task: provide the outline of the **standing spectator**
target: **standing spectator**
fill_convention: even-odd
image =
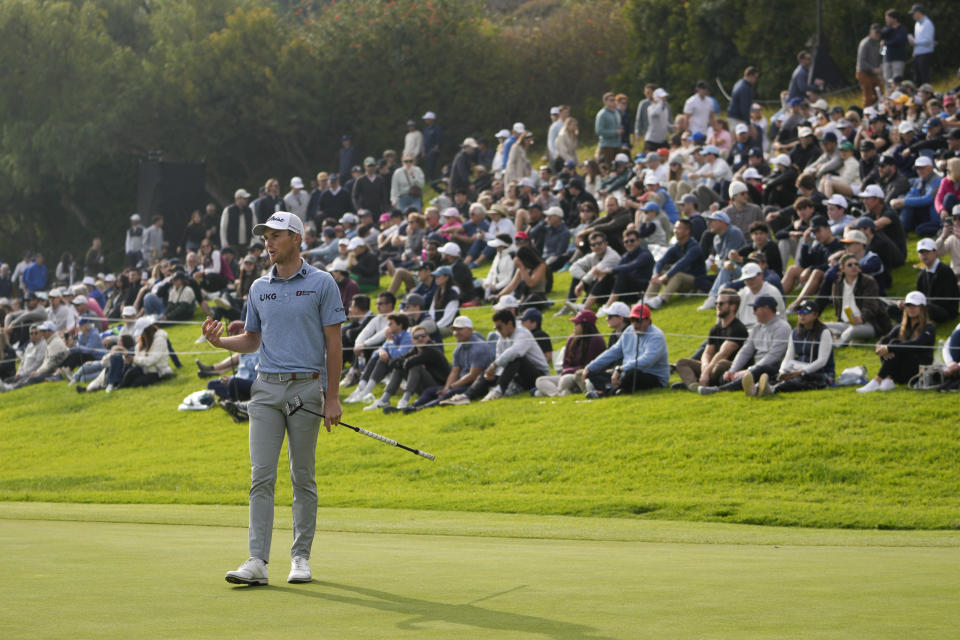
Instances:
[[[406,122],[407,132],[404,137],[404,141],[402,149],[402,157],[411,156],[415,162],[423,158],[424,154],[424,137],[422,132],[417,129],[416,121],[411,119]]]
[[[884,50],[882,67],[885,81],[889,83],[896,78],[902,78],[904,74],[905,64],[907,57],[908,33],[901,23],[901,13],[893,8],[885,12],[885,26],[880,33],[884,44]]]
[[[751,106],[754,100],[754,88],[760,74],[759,70],[753,66],[748,66],[745,70],[742,78],[735,83],[732,91],[730,103],[727,112],[727,118],[731,129],[735,129],[738,124],[749,125]]]
[[[620,149],[629,154],[631,149],[630,138],[630,125],[628,113],[628,96],[622,93],[615,96],[616,108],[620,123],[619,129],[620,133]]]
[[[425,184],[425,176],[423,170],[415,164],[416,156],[405,151],[402,158],[402,167],[395,171],[392,178],[390,199],[392,204],[401,211],[406,211],[409,207],[413,207],[418,211],[422,209],[422,190]]]
[[[221,214],[219,232],[220,236],[221,248],[233,247],[238,254],[247,247],[252,238],[253,220],[253,214],[248,204],[251,195],[245,189],[241,188],[234,193],[234,203],[224,208]]]
[[[888,391],[894,389],[896,384],[906,384],[919,370],[920,365],[932,364],[936,335],[936,325],[929,319],[926,296],[918,291],[910,291],[902,302],[904,313],[902,321],[880,340],[874,350],[881,359],[881,367],[876,377],[856,391],[860,393],[868,393],[876,391]]]
[[[8,298],[12,296],[13,288],[13,280],[11,274],[10,266],[5,263],[0,263],[0,298]]]
[[[265,193],[254,203],[253,210],[257,223],[263,223],[275,212],[284,210],[284,201],[280,194],[280,188],[279,181],[275,178],[271,178],[266,181],[264,188]]]
[[[878,90],[883,91],[883,75],[882,62],[883,58],[881,44],[881,26],[875,23],[870,26],[868,35],[861,40],[858,46],[856,69],[856,77],[862,90],[864,108],[874,105],[878,99]]]
[[[423,140],[425,164],[425,171],[427,180],[432,180],[438,177],[437,170],[437,164],[441,148],[443,132],[442,128],[436,124],[436,114],[432,111],[427,111],[422,118],[425,124],[423,131]]]
[[[319,219],[318,224],[323,220],[338,220],[352,209],[352,197],[351,192],[344,187],[340,187],[340,176],[336,173],[330,173],[328,177],[328,188],[320,194],[319,201],[319,208],[314,217]]]
[[[283,197],[283,204],[284,210],[291,212],[298,216],[305,225],[307,221],[307,206],[309,202],[309,196],[304,189],[304,184],[302,180],[299,176],[294,176],[290,182],[290,191]]]
[[[597,160],[610,165],[619,151],[622,129],[621,119],[616,104],[616,95],[611,92],[606,92],[603,96],[604,106],[597,113],[595,119],[595,131],[598,141],[596,154]]]
[[[80,274],[80,270],[79,266],[74,259],[72,253],[68,251],[62,254],[60,259],[55,268],[55,283],[64,285],[71,286],[77,281]]]
[[[372,157],[366,157],[364,161],[364,175],[357,179],[354,183],[352,191],[352,197],[354,208],[358,211],[362,209],[368,210],[379,216],[379,214],[389,210],[389,188],[384,177],[377,172],[377,161]]]
[[[646,83],[643,90],[644,94],[644,98],[638,105],[635,117],[634,128],[635,141],[639,142],[646,139],[646,133],[649,126],[648,111],[653,99],[653,94],[657,86],[655,83]],[[645,147],[642,151],[649,151]]]
[[[916,3],[910,8],[910,13],[914,21],[914,34],[908,37],[910,43],[914,48],[915,81],[918,85],[924,83],[929,83],[935,42],[935,27],[931,20],[926,14],[925,8],[921,5]]]
[[[504,178],[505,184],[518,183],[530,177],[531,171],[531,166],[527,154],[528,149],[532,146],[534,139],[532,132],[523,132],[517,142],[510,147],[505,168]]]
[[[683,112],[688,118],[687,122],[688,130],[691,134],[699,133],[705,136],[709,134],[715,117],[713,101],[709,95],[709,87],[705,81],[701,80],[695,84],[695,93],[685,101]]]
[[[141,217],[136,212],[130,216],[130,228],[127,230],[125,238],[125,252],[127,259],[128,266],[134,267],[138,267],[143,260],[143,237],[145,230],[141,225]]]
[[[450,193],[455,193],[459,191],[466,191],[469,195],[473,190],[473,186],[471,181],[471,177],[476,158],[477,142],[473,137],[466,137],[463,142],[460,150],[455,157],[450,169],[449,188]],[[471,196],[470,200],[474,200]]]
[[[145,230],[143,236],[143,245],[142,249],[144,258],[148,266],[152,266],[158,262],[163,256],[163,246],[164,242],[163,231],[164,218],[158,215],[152,218],[150,227]]]
[[[44,263],[44,258],[42,254],[38,253],[33,256],[33,262],[24,270],[22,278],[23,286],[23,294],[30,293],[34,293],[45,290],[47,285],[48,277],[48,271],[47,267]]]
[[[198,250],[202,241],[206,236],[206,228],[203,222],[202,214],[199,209],[193,210],[189,221],[185,228],[181,244],[177,248],[177,253],[189,254]]]
[[[808,51],[802,51],[797,54],[798,65],[792,74],[788,90],[787,101],[791,102],[796,99],[807,100],[809,91],[816,90],[818,94],[824,83],[822,79],[816,79],[810,83],[810,76],[813,63],[813,57]]]
[[[643,138],[646,153],[652,153],[668,146],[667,142],[670,130],[670,112],[667,100],[669,93],[660,87],[653,91],[646,113],[646,126]]]
[[[578,162],[577,150],[579,143],[579,125],[577,119],[570,117],[566,117],[563,121],[555,141],[557,156],[554,167],[572,162],[575,166]]]
[[[90,276],[95,276],[104,270],[105,261],[102,249],[102,241],[100,237],[93,237],[91,245],[86,254],[84,264],[84,274]]]
[[[570,108],[566,104],[551,108],[551,117],[555,118],[548,129],[547,140],[548,160],[554,168],[558,167],[556,161],[560,156],[556,142],[559,134],[570,114]]]
[[[357,148],[353,146],[351,136],[345,133],[341,138],[341,147],[338,152],[338,173],[340,177],[340,182],[344,184],[351,178],[351,171],[354,166],[359,164],[360,158],[359,152]]]

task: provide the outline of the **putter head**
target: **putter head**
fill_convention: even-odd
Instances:
[[[284,403],[283,411],[286,416],[290,416],[297,412],[301,408],[303,407],[303,402],[299,394],[294,395],[292,399]]]

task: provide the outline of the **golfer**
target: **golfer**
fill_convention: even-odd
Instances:
[[[304,411],[287,418],[282,409],[285,401],[299,394],[305,406],[321,415],[327,431],[339,422],[342,412],[338,398],[342,358],[340,326],[346,317],[336,283],[330,275],[307,264],[299,255],[304,226],[298,216],[287,212],[275,212],[265,223],[254,226],[253,233],[264,237],[264,243],[273,265],[269,272],[255,281],[250,288],[244,334],[222,338],[223,324],[208,318],[202,325],[203,336],[214,346],[242,353],[259,352],[259,373],[251,388],[249,439],[251,466],[251,487],[249,497],[249,558],[239,569],[226,573],[226,581],[236,584],[267,585],[278,461],[285,432],[288,438],[289,463],[293,494],[293,533],[292,560],[288,583],[310,582],[312,578],[309,560],[315,530],[317,507],[315,475],[315,453],[320,419]]]

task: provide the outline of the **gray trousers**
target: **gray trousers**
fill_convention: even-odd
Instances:
[[[283,403],[299,393],[305,407],[322,415],[324,404],[324,391],[318,378],[275,383],[258,378],[252,385],[249,406],[249,443],[251,463],[251,487],[249,495],[249,555],[269,562],[274,514],[274,497],[279,457],[285,434],[288,439],[288,451],[290,475],[293,491],[292,511],[293,521],[293,542],[290,555],[309,558],[315,531],[318,499],[315,478],[315,451],[321,419],[302,410],[287,418],[282,411]]]

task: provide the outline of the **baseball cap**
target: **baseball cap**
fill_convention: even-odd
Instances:
[[[877,149],[875,143],[871,140],[862,140],[859,145],[861,151]]]
[[[718,220],[728,224],[731,222],[729,216],[725,212],[721,211],[714,211],[711,215],[707,216],[707,219],[712,220]]]
[[[509,246],[505,241],[495,238],[486,243],[488,247],[497,248]]]
[[[870,197],[882,199],[885,197],[883,190],[880,186],[875,184],[871,184],[864,188],[863,191],[858,194],[858,197],[863,198]]]
[[[836,206],[843,209],[847,209],[849,205],[846,199],[843,195],[839,194],[835,194],[827,200],[825,204],[832,205]]]
[[[134,318],[137,314],[135,307],[129,305],[123,307],[120,315],[124,318]]]
[[[450,266],[445,265],[440,267],[439,267],[430,273],[435,277],[440,276],[444,276],[453,277],[453,271]]]
[[[264,235],[268,229],[283,230],[288,230],[301,235],[304,233],[303,221],[296,215],[290,212],[278,211],[271,215],[266,222],[254,226],[253,231],[254,235]]]
[[[809,299],[807,299],[800,302],[795,308],[798,314],[819,313],[819,309],[814,301]]]
[[[856,220],[853,226],[858,229],[868,229],[875,230],[875,225],[874,220],[866,216],[862,216]]]
[[[660,207],[658,203],[653,201],[648,201],[643,207],[643,211],[655,211],[660,212]]]
[[[819,215],[813,217],[810,224],[810,229],[815,229],[825,227],[830,227],[828,219],[825,216]]]
[[[240,188],[235,191],[234,198],[250,198],[250,193],[243,189],[244,188]]]
[[[730,197],[743,193],[748,192],[749,190],[746,184],[739,181],[731,182],[728,189]]]
[[[345,237],[338,239],[338,245],[347,246],[349,246],[350,239]]]
[[[345,259],[338,257],[331,262],[327,267],[327,271],[338,271],[346,273],[350,272],[349,271],[349,267],[347,262]]]
[[[302,189],[304,185],[302,179],[298,176],[291,177],[290,186],[294,188]]]
[[[878,165],[891,165],[896,166],[897,162],[895,158],[891,155],[887,154],[882,154],[878,159]]]
[[[510,137],[510,133],[511,132],[506,129],[502,129],[496,133],[494,137],[499,138],[508,138]]]
[[[763,150],[759,147],[751,147],[746,155],[749,157],[756,157],[763,158]]]
[[[550,108],[550,115],[558,115],[559,113],[559,108],[558,106],[554,106]]]
[[[514,308],[518,306],[519,302],[516,297],[510,294],[502,296],[494,306],[493,304],[493,309],[498,311],[509,308]]]
[[[134,338],[139,338],[146,329],[156,323],[156,317],[152,315],[148,315],[140,318],[135,322],[132,334]]]
[[[685,204],[687,203],[698,204],[698,200],[696,196],[690,193],[684,195],[681,199],[681,203]]]
[[[369,166],[374,166],[377,164],[375,159],[371,156],[369,156],[364,159],[363,163],[364,167]]]
[[[748,263],[743,266],[741,271],[741,275],[740,280],[747,280],[762,274],[763,272],[762,268],[758,264],[754,263]]]
[[[614,163],[629,164],[630,162],[628,155],[624,153],[617,153],[614,159]]]
[[[863,232],[853,228],[849,228],[845,230],[843,239],[840,241],[843,243],[859,243],[867,246],[869,242],[866,236]]]
[[[355,237],[349,240],[348,249],[352,251],[357,248],[364,245],[365,243],[363,239],[358,237]]]
[[[704,155],[711,155],[709,154],[719,156],[720,154],[719,148],[714,145],[706,145],[701,152]]]
[[[838,148],[842,151],[854,151],[854,146],[849,140],[845,140],[841,142]]]
[[[133,221],[139,222],[141,219],[140,215],[136,213],[135,213],[131,215],[129,219]],[[235,197],[237,197],[236,194]]]
[[[629,316],[630,318],[647,319],[651,318],[651,312],[650,307],[646,305],[642,303],[637,303],[630,309]]]
[[[48,320],[41,323],[37,328],[40,331],[55,331],[57,326],[51,321]]]
[[[774,297],[767,295],[763,295],[755,299],[751,305],[752,307],[756,308],[762,306],[766,306],[775,311],[777,310],[777,302]]]
[[[917,251],[936,251],[936,245],[933,239],[929,238],[924,238],[919,240],[917,244]]]
[[[351,212],[347,212],[337,221],[341,224],[356,224],[359,220],[358,216]]]
[[[595,323],[597,319],[596,314],[592,310],[588,309],[584,309],[579,311],[575,316],[571,318],[571,322],[576,323],[582,323],[586,322],[591,323]]]
[[[378,219],[379,223],[389,222],[391,218],[391,213],[389,212],[383,212]]]
[[[653,98],[657,99],[670,96],[668,92],[661,88],[657,88],[654,92],[653,94]]]
[[[416,293],[410,293],[405,296],[403,301],[406,306],[414,305],[423,310],[426,306],[425,298],[421,295]]]
[[[735,134],[738,135],[742,133],[749,133],[749,128],[746,124],[740,123],[735,126]]]
[[[811,103],[811,108],[815,109],[824,110],[828,110],[829,106],[826,100],[821,98]]]
[[[916,291],[910,291],[906,296],[904,300],[905,305],[921,306],[925,306],[927,303],[926,296],[922,292]]]
[[[813,135],[813,130],[809,127],[798,127],[797,134],[799,138],[807,137]]]
[[[650,185],[660,185],[660,180],[652,170],[648,171],[644,178],[643,182],[645,186]]]
[[[455,318],[451,326],[458,329],[467,328],[473,329],[473,323],[471,319],[466,316],[460,315]]]
[[[440,248],[440,253],[450,256],[455,256],[459,257],[461,254],[461,249],[459,245],[454,242],[448,242]]]
[[[83,295],[77,295],[71,300],[72,304],[76,305],[89,304],[88,298]]]
[[[431,111],[427,111],[422,117],[422,119],[427,120],[434,120],[436,119],[436,115],[435,113]]]
[[[938,117],[931,117],[927,122],[928,127],[939,127],[943,126],[942,120]]]
[[[759,180],[763,178],[760,173],[753,167],[748,167],[741,176],[745,179],[757,179]]]
[[[91,276],[86,276],[81,280],[82,284],[90,286],[94,286],[95,284],[95,279]]]
[[[461,146],[464,147],[476,148],[478,145],[476,139],[472,137],[466,137],[463,141]]]
[[[906,133],[915,131],[915,128],[912,122],[908,121],[902,121],[899,125],[898,129],[899,133],[903,134]]]
[[[444,244],[446,240],[442,235],[436,232],[432,232],[426,236],[426,240],[428,243],[432,243],[440,245]]]
[[[111,282],[115,282],[117,278],[114,274],[110,273],[109,273],[104,276],[104,282],[109,283]]]
[[[773,164],[779,165],[787,167],[791,166],[792,162],[789,156],[785,154],[779,154],[773,158],[772,161]]]
[[[706,135],[702,132],[698,131],[691,134],[690,138],[694,143],[699,144],[703,143],[706,139]]]
[[[933,167],[933,162],[930,157],[924,155],[920,155],[916,160],[914,164],[914,168],[925,167]]]
[[[527,320],[538,322],[538,323],[542,321],[542,315],[540,311],[535,308],[530,307],[525,310],[521,317],[521,321],[529,321]]]
[[[822,141],[827,142],[837,142],[837,137],[835,132],[831,131],[826,131],[822,136]]]
[[[459,218],[460,214],[459,210],[454,207],[447,207],[441,214],[442,217],[455,217]]]
[[[599,311],[599,315],[608,316],[613,316],[628,317],[630,313],[630,309],[624,302],[616,301],[604,307],[601,307]]]
[[[526,131],[525,125],[521,122],[515,122],[512,127],[512,131],[514,131],[518,133],[525,133]]]
[[[515,234],[514,238],[517,240],[529,240],[529,234],[525,231],[519,231]]]
[[[556,216],[563,217],[563,211],[560,207],[556,206],[551,206],[546,210],[545,214],[547,217],[552,216]]]

